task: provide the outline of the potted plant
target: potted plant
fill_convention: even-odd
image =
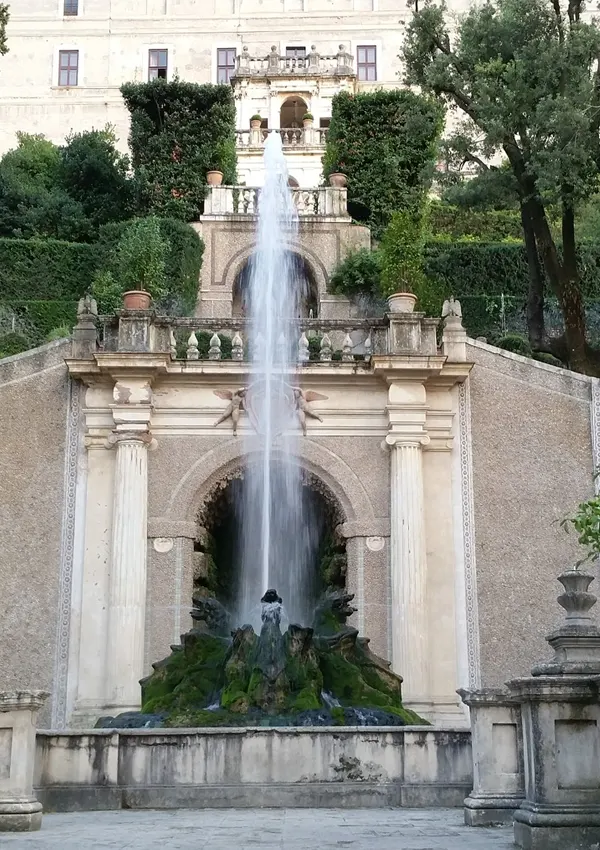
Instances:
[[[251,129],[256,130],[260,129],[262,124],[262,120],[261,115],[257,113],[252,116],[250,120],[250,125]]]
[[[110,262],[110,268],[98,272],[93,282],[92,293],[98,302],[100,312],[113,312],[120,306],[128,310],[146,310],[150,308],[153,299],[158,300],[166,295],[165,276],[165,261],[170,245],[161,235],[159,218],[152,216],[147,218],[136,219],[128,225],[118,243]]]
[[[312,113],[306,112],[303,116],[303,126],[305,129],[309,129],[313,127],[314,117]]]
[[[595,602],[596,597],[588,591],[589,586],[594,579],[593,575],[581,569],[585,563],[596,561],[600,556],[600,496],[596,496],[579,504],[574,514],[562,520],[561,525],[568,531],[571,526],[578,536],[578,541],[587,551],[584,557],[580,559],[569,569],[564,571],[558,578],[565,590],[558,601],[567,612],[567,621],[584,617]]]
[[[412,313],[418,300],[414,290],[420,291],[425,288],[426,279],[423,269],[424,229],[424,216],[421,210],[394,212],[381,241],[381,263],[382,267],[381,282],[382,293],[387,299],[390,313]]]

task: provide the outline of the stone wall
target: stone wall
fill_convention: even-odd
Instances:
[[[0,360],[0,431],[2,438],[0,457],[0,524],[2,545],[0,551],[0,622],[2,626],[0,645],[0,679],[4,689],[38,688],[53,692],[56,680],[57,622],[59,615],[59,587],[63,549],[63,515],[65,503],[65,449],[69,395],[69,380],[64,360],[70,351],[69,343],[58,341],[26,353]],[[40,725],[49,724],[52,705],[49,701],[40,714]],[[63,637],[68,641],[68,631]]]
[[[464,729],[419,727],[368,729],[335,727],[329,728],[236,729],[101,731],[90,733],[38,734],[35,784],[38,798],[47,811],[74,811],[83,809],[289,806],[458,806],[472,786],[470,733]]]
[[[590,417],[591,379],[563,370],[559,370],[478,342],[469,344],[466,358],[475,362],[470,379],[471,420],[477,573],[482,683],[483,687],[500,686],[510,677],[529,673],[534,662],[549,657],[544,637],[561,621],[561,611],[555,601],[561,589],[555,576],[582,556],[573,533],[567,534],[559,523],[582,500],[593,494],[593,461]]]

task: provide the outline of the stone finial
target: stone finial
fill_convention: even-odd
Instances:
[[[72,356],[76,359],[91,359],[97,349],[97,330],[96,326],[98,316],[97,301],[89,295],[87,295],[79,300],[77,310],[77,323],[73,329]]]
[[[298,348],[298,362],[303,363],[309,362],[310,358],[309,347],[309,342],[305,332],[303,332],[300,338]]]
[[[460,302],[452,297],[445,299],[442,310],[442,318],[445,319],[452,317],[462,319],[462,310]]]
[[[78,320],[83,317],[88,317],[88,316],[96,318],[98,315],[97,301],[89,294],[79,300],[77,310],[77,314]]]
[[[370,330],[369,333],[364,343],[364,355],[367,362],[371,359],[373,351],[372,335]]]
[[[242,361],[244,356],[243,345],[243,341],[241,335],[237,331],[232,339],[232,360],[237,361]]]
[[[452,362],[462,362],[466,360],[466,345],[467,335],[462,323],[462,309],[459,301],[451,297],[444,302],[442,310],[443,327],[442,344],[442,350],[444,355]]]
[[[172,358],[176,360],[177,352],[177,343],[175,335],[173,330],[171,327],[170,331],[169,340],[170,353]]]
[[[188,339],[187,347],[186,356],[188,360],[199,360],[198,341],[196,335],[193,330]]]
[[[563,572],[558,578],[564,589],[557,601],[566,613],[563,625],[547,636],[546,640],[554,651],[555,655],[551,661],[542,663],[532,669],[533,676],[546,675],[600,675],[600,631],[590,613],[598,598],[587,590],[595,577],[579,569],[571,569]]]
[[[209,360],[221,360],[221,346],[222,344],[220,338],[217,333],[214,333],[210,340],[210,345],[208,355]]]

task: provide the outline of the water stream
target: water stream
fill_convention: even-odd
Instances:
[[[240,520],[242,527],[241,577],[238,604],[239,621],[260,625],[260,609],[257,602],[268,588],[276,587],[286,601],[286,614],[292,622],[305,622],[308,615],[314,592],[307,568],[318,537],[316,518],[309,516],[310,508],[303,494],[301,469],[294,460],[297,453],[298,428],[294,416],[294,399],[290,384],[299,334],[298,324],[304,285],[290,248],[298,238],[298,216],[288,181],[288,171],[279,134],[270,134],[265,147],[265,182],[259,198],[257,240],[251,270],[247,303],[250,317],[250,350],[253,367],[253,386],[247,405],[252,407],[259,443],[257,452],[256,436],[250,437],[247,448],[248,461],[244,481]]]

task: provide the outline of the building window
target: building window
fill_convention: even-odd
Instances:
[[[357,68],[359,81],[377,81],[377,52],[375,46],[359,46],[357,49]]]
[[[286,47],[286,64],[288,68],[304,68],[306,65],[306,47],[297,47],[293,46],[291,47]]]
[[[61,50],[59,53],[59,66],[58,85],[62,87],[73,87],[78,85],[79,54],[79,50]]]
[[[79,7],[79,0],[64,0],[63,11],[64,16],[77,16]]]
[[[149,51],[149,56],[148,79],[151,80],[159,78],[163,79],[167,79],[168,59],[168,50],[164,49],[153,49]]]
[[[217,49],[217,84],[229,84],[236,70],[236,48]]]

